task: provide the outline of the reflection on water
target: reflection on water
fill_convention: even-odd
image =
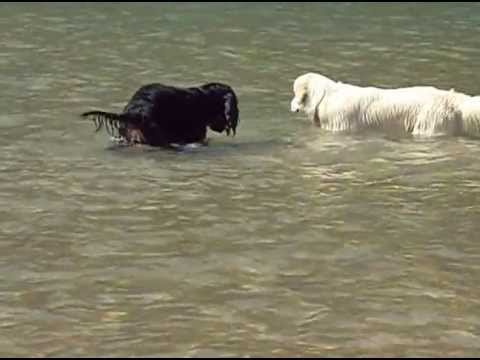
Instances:
[[[302,117],[288,113],[292,82],[301,72],[316,71],[358,85],[395,86],[426,84],[478,94],[473,66],[479,55],[476,32],[480,11],[478,4],[282,4],[240,3],[183,4],[1,4],[0,99],[1,154],[0,173],[1,226],[0,231],[0,356],[476,356],[480,350],[479,234],[480,145],[471,139],[390,139],[375,135],[334,135],[312,128]],[[84,121],[77,115],[93,107],[118,112],[139,86],[152,80],[180,85],[195,85],[214,80],[231,84],[240,96],[241,122],[235,139],[211,133],[211,145],[178,152],[141,147],[112,147],[105,134],[95,133],[93,124]]]

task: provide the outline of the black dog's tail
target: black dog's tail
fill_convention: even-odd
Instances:
[[[120,123],[126,122],[125,116],[121,114],[112,113],[101,111],[89,111],[80,115],[85,118],[90,118],[95,124],[97,126],[95,131],[97,132],[102,129],[104,125],[108,134],[115,137],[115,133],[120,127]]]

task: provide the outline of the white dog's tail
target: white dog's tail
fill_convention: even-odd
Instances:
[[[480,96],[474,96],[476,97],[471,97],[459,104],[459,108],[461,112],[462,120],[463,130],[467,135],[471,135],[480,136]]]

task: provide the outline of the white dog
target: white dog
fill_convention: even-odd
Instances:
[[[324,76],[313,73],[308,73],[298,77],[293,85],[294,97],[291,103],[291,112],[304,111],[313,123],[327,130],[334,131],[352,131],[371,128],[384,129],[392,129],[423,136],[430,136],[440,134],[480,136],[480,96],[474,97],[457,92],[438,89],[434,87],[420,86],[395,89],[384,89],[373,87],[361,87],[334,81]]]

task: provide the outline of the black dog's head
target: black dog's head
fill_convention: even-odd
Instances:
[[[208,124],[209,128],[220,133],[225,131],[229,136],[231,131],[235,135],[237,126],[239,119],[238,101],[235,93],[231,87],[227,85],[219,83],[209,83],[201,87],[203,91],[211,97],[214,104],[215,113],[211,117]]]

